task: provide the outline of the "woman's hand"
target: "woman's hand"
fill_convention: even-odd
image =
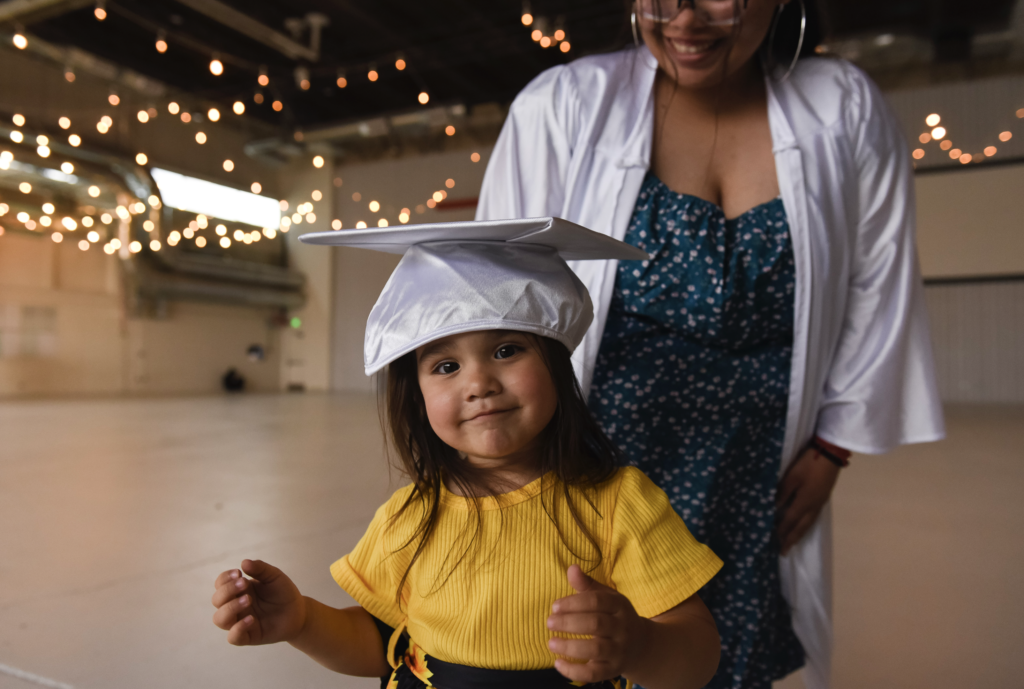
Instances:
[[[781,552],[784,556],[806,533],[816,520],[821,510],[829,499],[841,468],[824,457],[812,448],[808,448],[793,462],[778,485],[776,496],[776,511],[777,531]]]
[[[552,605],[552,614],[547,621],[548,628],[553,631],[590,636],[586,639],[551,638],[548,643],[551,652],[587,662],[577,663],[561,659],[555,660],[555,667],[562,675],[575,682],[592,683],[615,678],[628,672],[631,663],[645,645],[646,629],[649,622],[638,615],[630,602],[625,596],[587,576],[578,565],[571,565],[567,574],[569,583],[579,593],[556,601]]]
[[[290,640],[296,637],[302,629],[306,618],[305,600],[295,585],[280,569],[258,560],[243,560],[241,570],[235,569],[223,572],[215,579],[215,592],[211,601],[217,609],[213,617],[214,625],[228,632],[228,642],[238,646],[267,644]],[[243,576],[243,572],[251,578]]]

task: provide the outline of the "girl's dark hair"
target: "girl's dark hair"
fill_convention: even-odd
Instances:
[[[545,511],[554,524],[565,547],[591,571],[601,563],[601,549],[584,516],[584,509],[601,518],[591,497],[594,488],[610,478],[623,463],[621,451],[606,436],[589,410],[573,369],[568,348],[553,339],[530,335],[545,363],[553,381],[558,401],[554,416],[543,432],[542,475],[554,474],[554,486],[542,486],[541,494]],[[379,410],[393,463],[413,481],[413,490],[393,519],[417,506],[423,515],[415,532],[398,550],[415,547],[397,590],[399,603],[409,573],[431,539],[439,520],[442,488],[445,482],[467,496],[478,496],[482,493],[497,497],[501,491],[463,459],[456,450],[443,442],[430,426],[418,381],[416,355],[412,352],[389,364],[383,386],[384,398]],[[564,501],[575,523],[591,547],[591,554],[575,552],[558,520],[557,501]],[[454,564],[438,574],[435,585],[442,585],[466,557],[479,531],[481,520],[479,497],[471,497],[476,530],[467,538],[459,540],[467,545],[460,553],[449,553],[446,559],[454,557]],[[467,531],[473,525],[467,520]]]

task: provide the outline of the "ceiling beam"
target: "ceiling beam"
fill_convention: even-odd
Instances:
[[[314,63],[320,58],[317,52],[303,45],[259,22],[247,15],[217,0],[178,0],[178,2],[196,11],[280,52],[291,59],[304,59]],[[9,0],[9,2],[32,2],[33,0]],[[34,0],[40,3],[46,0]]]
[[[90,0],[7,0],[0,4],[0,23],[15,21],[30,23],[34,19],[38,19],[41,12],[46,18],[79,8],[90,3]]]

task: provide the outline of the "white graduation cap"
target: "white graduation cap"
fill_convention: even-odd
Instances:
[[[593,318],[593,307],[588,291],[564,261],[601,259],[646,260],[648,256],[643,250],[562,219],[550,217],[495,221],[469,221],[310,233],[300,236],[303,243],[363,248],[403,255],[368,317],[364,343],[364,368],[368,376],[424,344],[457,333],[496,329],[523,331],[555,339],[573,351],[582,340]]]

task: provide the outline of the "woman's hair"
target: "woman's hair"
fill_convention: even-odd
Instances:
[[[553,339],[529,335],[538,348],[554,384],[558,402],[554,416],[543,432],[541,475],[554,474],[554,486],[542,486],[541,493],[545,512],[555,525],[562,542],[573,555],[587,564],[590,572],[601,563],[601,549],[585,518],[584,509],[601,518],[590,496],[593,488],[610,478],[623,463],[621,451],[608,439],[589,410],[573,369],[568,348]],[[454,563],[437,574],[441,586],[466,557],[479,532],[481,521],[479,498],[480,493],[497,497],[501,490],[439,438],[430,425],[418,380],[416,354],[412,352],[389,364],[383,386],[384,399],[379,409],[392,460],[413,482],[413,490],[393,519],[415,506],[420,508],[422,517],[415,533],[398,549],[415,548],[398,587],[398,601],[412,567],[424,551],[435,531],[440,515],[442,488],[446,481],[469,499],[474,507],[475,530],[464,539],[465,547],[460,553],[450,553],[444,563],[455,557]],[[553,502],[563,500],[575,524],[591,547],[591,555],[575,552],[557,518],[558,510]],[[467,520],[467,531],[473,525]]]

